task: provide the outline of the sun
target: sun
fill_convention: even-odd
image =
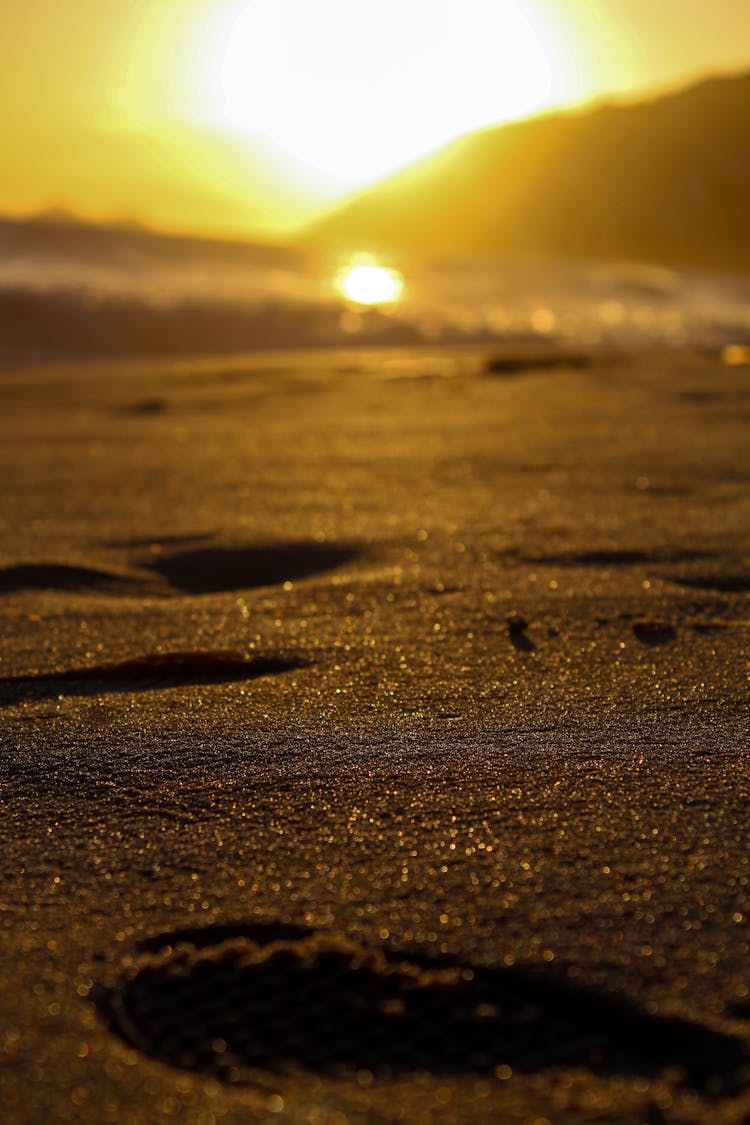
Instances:
[[[544,0],[400,0],[287,0],[214,0],[204,8],[189,51],[188,113],[214,126],[266,139],[286,152],[346,184],[361,184],[383,175],[467,131],[497,121],[526,114],[563,97],[557,29]]]
[[[345,297],[356,304],[365,305],[391,304],[399,300],[403,291],[403,278],[398,271],[377,265],[370,257],[359,257],[344,269],[336,279],[336,287]]]

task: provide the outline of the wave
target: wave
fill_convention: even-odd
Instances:
[[[532,340],[575,341],[575,347],[661,345],[721,346],[750,340],[750,277],[743,275],[689,273],[630,263],[579,263],[532,260],[481,261],[466,258],[432,263],[397,263],[405,275],[405,299],[392,307],[356,308],[335,293],[333,263],[309,260],[289,249],[176,238],[140,231],[0,221],[0,363],[7,364],[76,359],[215,354],[283,348],[433,345]]]

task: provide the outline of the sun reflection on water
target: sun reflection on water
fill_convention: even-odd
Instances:
[[[348,264],[336,277],[336,289],[349,300],[357,304],[368,306],[393,303],[398,301],[403,293],[404,284],[402,274],[394,269],[381,266],[368,256],[358,258]]]

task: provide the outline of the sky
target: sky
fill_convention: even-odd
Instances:
[[[283,239],[342,197],[470,130],[554,107],[575,106],[602,99],[645,96],[714,73],[750,69],[750,2],[742,0],[562,0],[379,0],[214,0],[3,0],[0,26],[0,213],[22,214],[60,208],[96,220],[135,221],[170,230]]]

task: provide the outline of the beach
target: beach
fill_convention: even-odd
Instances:
[[[449,348],[289,351],[191,359],[85,360],[0,371],[0,662],[2,841],[0,900],[0,1090],[4,1122],[288,1122],[733,1123],[750,1120],[750,1060],[747,657],[750,536],[748,437],[750,365],[727,366],[713,347],[561,347],[547,340]]]

